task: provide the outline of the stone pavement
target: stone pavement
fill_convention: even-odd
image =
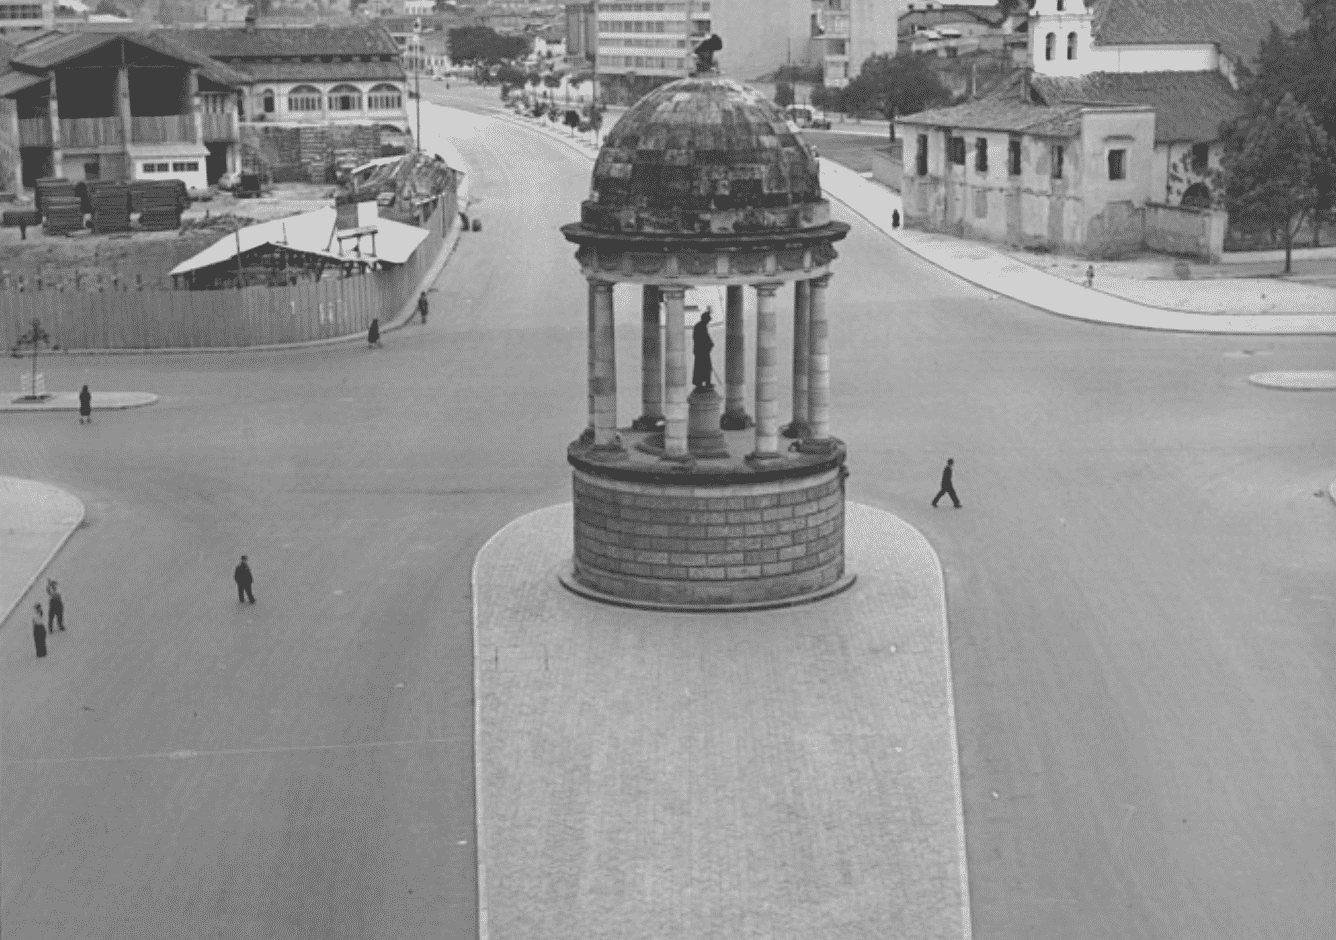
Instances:
[[[1263,335],[1336,333],[1336,290],[1326,286],[1258,278],[1166,281],[1100,275],[1098,263],[1096,287],[1088,290],[1056,261],[1051,273],[991,245],[922,231],[891,228],[892,212],[902,209],[900,195],[831,160],[820,158],[824,194],[841,203],[914,254],[982,288],[1060,316],[1137,328],[1200,333]],[[503,108],[495,108],[496,114],[548,133],[592,158],[598,154],[589,134],[570,137],[567,130],[544,119],[520,117]]]
[[[84,518],[84,504],[65,490],[34,481],[0,476],[0,623],[4,623]],[[27,618],[18,618],[23,626],[27,626]],[[44,602],[44,592],[39,598]]]
[[[971,936],[958,759],[942,571],[934,551],[918,531],[889,513],[850,502],[846,521],[848,562],[859,578],[847,592],[813,604],[760,613],[680,614],[632,610],[585,600],[559,586],[556,576],[572,555],[572,508],[568,502],[523,516],[497,533],[478,554],[474,567],[475,729],[482,939],[527,940],[541,937],[806,940],[818,936],[958,940]]]
[[[78,392],[58,392],[43,400],[32,402],[16,398],[0,400],[0,412],[26,412],[79,411]],[[146,406],[159,400],[157,395],[139,392],[92,392],[92,407],[93,411],[108,410],[120,410]]]

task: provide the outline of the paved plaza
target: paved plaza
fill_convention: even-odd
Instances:
[[[151,407],[105,413],[83,428],[68,413],[0,414],[0,474],[58,487],[85,505],[86,518],[44,573],[60,580],[73,628],[39,664],[20,612],[0,628],[4,805],[0,806],[0,927],[13,937],[472,938],[479,935],[474,754],[474,606],[474,557],[507,523],[570,501],[566,446],[585,424],[585,283],[556,226],[574,219],[588,191],[589,159],[557,138],[491,115],[496,90],[423,88],[464,110],[423,109],[428,132],[454,140],[470,168],[480,232],[464,235],[432,294],[432,320],[389,333],[381,350],[358,344],[227,355],[43,357],[49,389],[137,389],[159,397]],[[860,813],[880,846],[917,810],[931,833],[948,805],[944,751],[958,755],[973,935],[991,938],[1325,938],[1336,919],[1336,811],[1331,572],[1336,565],[1331,392],[1294,393],[1253,385],[1252,374],[1330,372],[1336,338],[1119,329],[990,285],[958,279],[860,214],[836,208],[850,225],[831,286],[834,433],[850,445],[849,499],[920,531],[943,567],[958,747],[933,738],[923,805],[868,795],[871,785],[898,786],[884,747],[850,770]],[[579,711],[570,763],[554,776],[501,781],[524,798],[496,807],[516,824],[597,818],[598,804],[561,817],[580,780],[608,780],[615,728]],[[721,686],[729,703],[755,708],[763,695],[830,706],[853,691],[828,682],[829,702],[775,657],[771,673]],[[619,292],[620,421],[636,416],[638,304]],[[849,857],[863,923],[887,916],[874,887],[899,877],[890,852]],[[842,871],[804,874],[795,918],[848,914]],[[596,900],[590,884],[540,884],[559,919]],[[525,637],[607,627],[604,621],[546,622],[544,608],[505,628]],[[955,456],[961,511],[929,507],[944,457]],[[894,656],[825,659],[818,666],[856,669],[879,696],[896,690],[873,680]],[[795,879],[814,849],[790,839],[761,868]],[[584,603],[526,570],[514,583],[562,611]],[[521,913],[492,918],[491,940],[551,936]],[[512,673],[493,655],[497,681],[532,680],[538,655],[510,641]],[[250,554],[258,605],[237,606],[230,574],[239,554]],[[663,802],[670,846],[685,849],[691,805]],[[611,649],[561,648],[547,663],[579,657],[610,675]],[[898,725],[855,707],[861,728],[880,746]],[[794,609],[792,636],[873,636],[833,632]],[[642,742],[636,779],[669,794]],[[684,662],[669,660],[655,701],[668,702]],[[783,742],[778,719],[764,726],[781,757],[812,742]],[[501,697],[496,719],[522,720],[525,702]],[[945,872],[950,857],[934,837],[922,856]],[[599,923],[616,925],[631,907],[607,902]],[[513,884],[486,879],[493,912]],[[530,772],[558,752],[520,754]],[[514,847],[496,866],[533,864]],[[828,605],[872,596],[860,584]],[[718,862],[720,845],[700,844],[701,861]],[[561,551],[539,538],[519,551]]]

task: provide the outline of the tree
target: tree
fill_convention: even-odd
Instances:
[[[775,104],[781,108],[785,108],[794,103],[795,98],[793,86],[789,82],[782,81],[777,84],[774,98]]]
[[[1233,214],[1254,224],[1266,224],[1282,231],[1285,247],[1284,273],[1291,273],[1292,241],[1310,213],[1320,205],[1319,178],[1331,173],[1336,157],[1326,134],[1309,113],[1288,91],[1273,108],[1265,99],[1223,127],[1224,151],[1222,158],[1225,207]]]
[[[473,64],[497,64],[520,57],[528,52],[529,41],[523,36],[505,36],[488,27],[469,26],[449,29],[448,35],[452,61]]]
[[[505,64],[500,66],[495,75],[494,79],[502,84],[507,86],[522,87],[527,83],[527,77],[524,72],[512,65]]]
[[[100,0],[94,11],[95,14],[104,15],[110,15],[122,17],[126,17],[126,13],[109,0]]]
[[[876,111],[891,121],[890,137],[894,141],[894,119],[899,116],[915,113],[931,106],[949,101],[951,97],[950,91],[943,85],[924,57],[907,54],[892,56],[878,53],[865,60],[858,76],[843,89],[844,110],[859,114]]]

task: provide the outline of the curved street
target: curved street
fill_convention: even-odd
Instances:
[[[71,633],[54,638],[51,657],[35,661],[21,606],[0,631],[3,688],[0,925],[9,937],[471,938],[476,935],[470,565],[486,538],[519,514],[570,499],[565,446],[585,425],[585,285],[558,225],[577,218],[590,163],[563,143],[489,115],[496,91],[426,84],[423,95],[470,109],[427,131],[450,135],[469,164],[482,231],[463,236],[433,295],[431,322],[387,334],[383,350],[360,343],[279,354],[49,358],[43,364],[50,388],[137,389],[161,396],[153,407],[99,416],[89,428],[62,414],[0,415],[0,473],[59,484],[86,502],[87,519],[47,572],[62,582]],[[837,206],[851,226],[831,285],[833,429],[850,447],[849,499],[896,513],[928,535],[946,570],[975,937],[991,940],[1326,938],[1336,914],[1336,696],[1332,686],[1336,513],[1324,493],[1336,469],[1329,396],[1258,389],[1246,377],[1260,369],[1329,369],[1336,338],[1190,336],[1119,329],[1052,317],[945,276]],[[638,410],[638,331],[619,334],[621,420]],[[928,507],[945,457],[955,457],[962,511]],[[258,605],[237,606],[230,574],[239,554],[250,555]],[[637,324],[639,307],[619,293],[619,323]]]

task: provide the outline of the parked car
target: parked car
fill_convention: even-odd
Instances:
[[[787,119],[802,129],[830,129],[832,124],[825,114],[807,105],[793,104],[784,109]]]

